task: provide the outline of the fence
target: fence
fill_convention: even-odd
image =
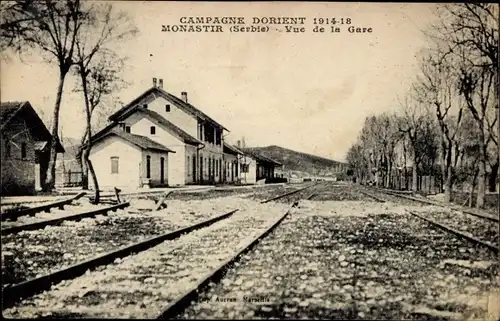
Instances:
[[[74,171],[69,170],[65,171],[61,171],[55,174],[59,177],[58,182],[59,180],[59,185],[61,185],[65,187],[72,187],[81,186],[82,182],[82,172],[80,171]]]
[[[435,176],[429,175],[417,175],[417,191],[427,194],[435,194],[440,193],[441,187],[441,183],[440,178]],[[391,186],[387,187],[398,190],[412,190],[412,183],[413,179],[411,175],[397,175],[393,175],[391,179]]]

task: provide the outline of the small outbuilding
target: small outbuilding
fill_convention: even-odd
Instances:
[[[50,148],[53,138],[51,134],[32,106],[27,100],[23,102],[4,102],[0,103],[0,117],[1,131],[0,135],[1,147],[1,195],[32,195],[44,188],[47,169],[49,164]],[[56,145],[56,153],[64,153],[64,149],[58,139]]]
[[[129,133],[119,129],[113,129],[102,135],[98,136],[93,140],[90,155],[100,188],[106,188],[119,187],[123,188],[158,187],[168,186],[168,154],[176,152],[147,137]],[[92,179],[88,182],[92,185]]]

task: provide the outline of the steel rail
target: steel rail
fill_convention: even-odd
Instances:
[[[287,193],[262,201],[261,200],[261,204],[267,203],[272,201],[276,200],[292,195],[309,188],[313,186],[319,185],[316,183],[304,187]]]
[[[310,200],[318,195],[319,194],[315,192],[313,193],[306,198],[306,200]]]
[[[197,284],[186,291],[174,301],[169,304],[160,314],[156,319],[170,319],[174,318],[183,312],[192,302],[198,298],[200,293],[206,289],[210,283],[215,283],[222,279],[230,266],[236,262],[245,254],[255,247],[261,239],[265,238],[270,233],[290,214],[290,209],[262,233],[238,250],[236,254],[226,260],[216,268],[204,276]]]
[[[410,214],[419,218],[425,221],[430,224],[440,228],[455,235],[466,239],[472,242],[477,244],[488,248],[496,253],[499,253],[499,248],[489,242],[483,241],[473,236],[445,225],[424,217],[423,216],[411,211],[409,211]],[[386,201],[382,199],[370,194],[363,191],[359,191],[369,196],[379,200],[382,202]],[[403,196],[401,195],[397,195],[389,194],[395,196]]]
[[[119,204],[108,207],[90,211],[67,216],[33,223],[16,226],[9,227],[1,230],[1,235],[6,235],[23,231],[34,230],[41,229],[47,226],[55,226],[59,225],[65,221],[78,221],[85,218],[90,218],[99,215],[106,215],[110,211],[115,211],[129,206],[130,204],[128,201],[123,203]]]
[[[464,213],[496,222],[499,222],[499,217],[495,217],[494,215],[485,214],[472,211],[456,207],[457,206],[448,206],[444,204],[430,200],[422,199],[406,195],[401,195],[396,193],[388,192],[384,192],[390,195],[400,197],[406,199],[415,201],[420,202],[426,204],[438,206],[445,208],[450,208],[454,210],[459,211]]]
[[[379,197],[365,191],[359,190],[360,193],[374,199],[379,202],[385,202],[387,201]]]
[[[8,212],[1,214],[1,221],[10,220],[17,220],[18,217],[27,215],[32,216],[42,211],[49,212],[51,208],[59,207],[59,209],[63,209],[65,205],[68,205],[74,201],[82,197],[87,193],[81,192],[75,196],[65,199],[38,206],[32,207],[17,211]]]
[[[43,276],[6,287],[2,291],[3,309],[11,307],[17,302],[23,299],[41,292],[48,289],[53,285],[67,279],[71,279],[79,276],[83,274],[88,270],[92,270],[99,266],[112,263],[116,259],[146,250],[167,240],[172,240],[192,231],[208,226],[214,223],[227,218],[239,210],[237,209],[230,212],[190,226],[178,229],[174,231],[123,247],[105,254],[68,267]]]
[[[500,249],[496,246],[488,242],[484,241],[481,240],[473,236],[447,226],[432,220],[424,217],[416,213],[409,211],[409,213],[431,224],[451,233],[464,238],[472,242],[488,248],[498,254]]]

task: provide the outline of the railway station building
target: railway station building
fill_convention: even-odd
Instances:
[[[116,140],[116,130],[156,142],[168,150],[168,155],[162,156],[164,160],[165,179],[154,184],[150,181],[142,180],[136,185],[136,179],[126,187],[166,186],[181,186],[189,184],[215,184],[225,182],[236,175],[227,172],[228,164],[224,157],[224,132],[228,130],[222,125],[188,102],[187,92],[181,92],[181,99],[163,90],[163,79],[153,78],[153,86],[131,102],[123,107],[108,118],[110,125],[94,135],[92,139],[100,142],[99,149],[92,148],[90,156],[91,160],[96,160],[96,166],[102,166],[104,171],[110,171],[112,159],[116,162],[116,157],[123,159],[125,155],[112,148],[111,142]],[[110,172],[103,176],[98,176],[98,181],[109,178]],[[133,173],[116,173],[116,175],[137,175]],[[161,162],[161,157],[154,161],[151,157],[151,162]],[[107,135],[111,130],[115,131],[115,135]],[[232,159],[235,153],[231,153],[227,158]],[[122,178],[116,179],[120,182],[127,183]],[[162,167],[161,163],[150,166]]]

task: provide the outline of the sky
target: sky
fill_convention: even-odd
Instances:
[[[153,77],[162,78],[165,90],[179,97],[182,91],[188,92],[189,102],[229,129],[225,140],[234,143],[244,136],[247,146],[262,146],[275,145],[340,161],[345,161],[345,154],[356,139],[366,116],[398,109],[397,97],[405,94],[418,69],[417,54],[427,43],[422,32],[433,19],[433,4],[371,3],[342,3],[254,2],[228,3],[113,1],[113,6],[128,13],[140,31],[136,37],[116,44],[115,50],[129,59],[122,75],[128,86],[115,94],[124,104],[129,102],[151,87]],[[43,61],[38,54],[13,58],[1,62],[0,92],[2,101],[30,101],[49,127],[56,93],[58,77],[56,67]],[[304,33],[286,33],[283,25],[268,25],[271,31],[258,33],[230,33],[227,25],[222,33],[184,33],[162,32],[162,25],[178,25],[182,16],[222,17],[227,16],[243,17],[249,26],[253,17],[306,17]],[[84,131],[83,102],[80,96],[72,92],[74,80],[71,75],[65,84],[60,118],[63,141],[67,137],[79,138]],[[334,18],[350,17],[352,26],[372,28],[372,33],[350,34],[343,24],[341,33],[312,33],[314,17]],[[105,106],[113,111],[121,106]]]

